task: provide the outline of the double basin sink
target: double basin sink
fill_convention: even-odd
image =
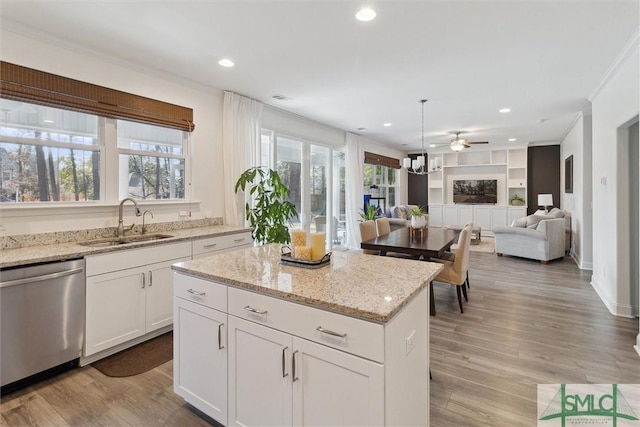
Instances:
[[[164,234],[150,234],[146,235],[127,236],[120,238],[118,237],[99,239],[81,242],[78,243],[83,246],[96,247],[104,247],[117,246],[132,243],[140,243],[150,241],[160,240],[170,238],[175,236]]]

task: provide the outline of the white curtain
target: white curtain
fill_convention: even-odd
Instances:
[[[224,222],[228,225],[241,226],[245,225],[244,214],[244,206],[245,200],[243,194],[235,194],[235,183],[242,172],[251,167],[258,165],[258,157],[260,146],[261,118],[263,103],[225,90],[223,109],[223,162],[225,215]]]
[[[348,249],[355,250],[359,250],[361,240],[359,226],[360,217],[359,213],[362,209],[363,205],[363,191],[364,181],[363,172],[364,154],[362,137],[350,132],[346,132],[346,163],[347,167],[346,184],[346,224],[348,240],[347,245]]]

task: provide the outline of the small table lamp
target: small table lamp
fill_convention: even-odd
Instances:
[[[545,209],[545,213],[549,213],[549,207],[554,205],[553,204],[553,198],[552,194],[538,194],[538,206],[543,206]]]

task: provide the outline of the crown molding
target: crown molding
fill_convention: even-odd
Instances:
[[[596,88],[588,98],[592,102],[597,97],[600,92],[612,78],[618,70],[637,49],[640,45],[640,28],[637,28],[633,34],[604,74]]]

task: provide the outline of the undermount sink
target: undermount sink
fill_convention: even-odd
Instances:
[[[147,235],[141,235],[127,236],[123,238],[119,238],[117,237],[93,240],[89,241],[79,242],[79,244],[83,246],[96,247],[104,247],[115,246],[132,243],[137,243],[149,241],[160,240],[173,237],[172,235],[160,234],[149,234]]]

